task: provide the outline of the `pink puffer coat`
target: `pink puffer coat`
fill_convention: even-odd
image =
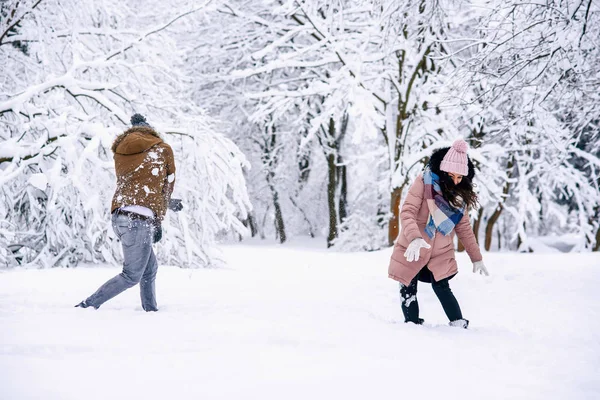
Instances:
[[[429,216],[429,212],[424,193],[424,183],[422,175],[419,175],[409,191],[400,213],[401,231],[394,247],[388,271],[389,277],[402,283],[407,286],[420,270],[426,265],[433,274],[435,282],[451,276],[458,272],[453,241],[455,232],[465,248],[472,262],[483,260],[469,220],[467,212],[459,222],[452,233],[445,236],[437,230],[434,239],[430,239],[424,230]],[[414,238],[422,238],[432,247],[429,249],[421,248],[419,260],[409,263],[404,256],[407,247]]]

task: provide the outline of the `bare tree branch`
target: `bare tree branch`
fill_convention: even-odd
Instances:
[[[12,17],[13,19],[18,7],[19,2],[17,2],[9,19],[8,22],[10,24],[6,29],[0,36],[0,46],[7,43],[2,42],[6,36],[7,37],[8,33],[20,23],[24,18],[26,16],[34,10],[43,0],[38,0],[31,8],[13,22]]]

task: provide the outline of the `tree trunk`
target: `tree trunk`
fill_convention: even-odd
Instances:
[[[324,139],[319,138],[320,143],[323,148],[327,163],[328,175],[327,194],[329,214],[329,231],[327,241],[327,248],[333,246],[333,242],[339,235],[339,225],[347,216],[347,182],[346,167],[343,163],[342,156],[338,153],[340,152],[341,144],[347,130],[348,120],[347,114],[345,114],[338,129],[336,129],[335,119],[330,118],[328,128],[322,127]]]
[[[328,175],[327,193],[329,213],[329,232],[327,240],[327,248],[332,247],[334,238],[337,238],[337,221],[336,198],[336,174],[335,155],[333,152],[327,155]]]
[[[275,186],[275,169],[278,163],[278,157],[276,144],[277,140],[276,130],[274,125],[269,133],[269,127],[265,127],[265,142],[263,147],[262,145],[263,157],[263,163],[265,167],[266,176],[266,180],[272,195],[275,213],[275,223],[276,237],[280,243],[284,243],[287,239],[282,211],[279,199],[279,194]]]
[[[250,230],[251,236],[251,237],[255,237],[258,233],[256,219],[253,212],[249,212],[247,217],[243,222],[242,220],[243,225]],[[241,241],[241,236],[240,239]]]
[[[473,230],[475,238],[478,244],[479,244],[478,236],[481,223],[483,215],[483,207],[480,207],[478,213],[477,217],[473,225]]]
[[[281,207],[279,201],[279,195],[277,191],[271,183],[270,186],[272,192],[274,208],[275,208],[275,222],[276,236],[280,243],[284,243],[287,239],[286,235],[284,222]]]
[[[503,196],[501,201],[498,205],[496,209],[488,221],[485,232],[485,250],[490,251],[493,232],[493,228],[503,210],[503,203],[507,197],[510,189],[510,184],[506,181],[503,191]],[[514,161],[511,157],[507,164],[507,174],[508,178],[512,178],[512,170],[514,165]]]
[[[347,217],[347,176],[346,174],[347,170],[345,165],[339,165],[342,164],[341,157],[338,157],[337,175],[338,181],[338,186],[340,187],[340,191],[338,204],[338,208],[339,222],[343,222]]]
[[[592,246],[591,247],[592,251],[596,252],[600,250],[600,226],[599,224],[595,237],[595,243],[587,243]],[[588,221],[588,223],[593,226],[594,225],[594,221],[598,221],[598,220],[600,216],[600,206],[599,206],[595,208],[595,210],[594,214]],[[588,237],[588,242],[592,242],[591,241]]]
[[[394,188],[391,194],[391,210],[392,216],[389,222],[388,233],[388,245],[393,246],[396,239],[399,233],[399,215],[400,211],[399,209],[401,200],[402,192],[402,188]]]
[[[485,231],[485,251],[489,251],[491,247],[492,238],[494,225],[497,221],[503,210],[503,207],[500,203],[497,208],[489,219]]]
[[[498,244],[498,250],[502,249],[501,248],[501,242],[502,236],[500,230],[500,229],[497,230]]]

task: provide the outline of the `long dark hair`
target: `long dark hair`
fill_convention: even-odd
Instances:
[[[444,197],[450,205],[456,208],[460,208],[464,205],[470,208],[475,208],[478,204],[478,200],[474,188],[473,179],[475,175],[475,169],[471,160],[467,156],[468,164],[468,175],[463,177],[459,184],[455,186],[449,175],[445,172],[440,170],[441,163],[444,157],[450,148],[437,149],[432,155],[428,164],[429,168],[440,177],[440,186]]]

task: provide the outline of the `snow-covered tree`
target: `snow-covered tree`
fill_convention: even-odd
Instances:
[[[405,192],[432,152],[463,136],[471,144],[481,207],[472,211],[473,224],[486,249],[502,247],[534,251],[537,236],[568,233],[578,237],[574,249],[598,249],[600,234],[599,95],[596,67],[600,61],[598,6],[590,1],[554,0],[544,3],[491,0],[407,0],[268,0],[252,2],[238,0],[151,2],[106,0],[78,2],[41,1],[1,2],[0,49],[2,88],[0,95],[0,164],[2,188],[0,212],[8,216],[0,225],[0,255],[3,263],[73,264],[78,260],[111,260],[117,252],[106,214],[113,183],[110,142],[127,124],[131,112],[142,112],[174,147],[179,174],[176,193],[189,207],[165,220],[166,241],[158,247],[160,255],[174,263],[205,264],[217,259],[210,244],[215,236],[239,237],[246,229],[262,237],[274,236],[282,242],[296,235],[323,236],[339,249],[374,250],[396,239],[398,227],[397,214]]]
[[[401,194],[429,153],[422,148],[456,135],[448,113],[438,107],[446,71],[429,56],[444,50],[437,44],[445,34],[445,18],[460,11],[447,3],[420,1],[309,1],[289,0],[253,3],[229,1],[221,3],[217,10],[229,19],[230,34],[224,33],[226,45],[217,45],[235,52],[239,57],[223,56],[229,60],[229,77],[243,83],[248,102],[250,118],[258,121],[271,120],[276,116],[286,121],[293,121],[297,136],[303,136],[299,152],[316,143],[325,159],[327,168],[326,186],[329,214],[328,243],[332,243],[339,231],[339,225],[353,210],[350,198],[357,198],[367,182],[354,181],[345,166],[354,162],[343,155],[344,150],[354,154],[353,148],[366,149],[373,158],[367,160],[362,156],[363,165],[377,165],[370,177],[370,188],[377,205],[371,210],[374,222],[391,208],[390,241],[397,235],[397,215]],[[382,156],[388,158],[388,166],[379,162]]]
[[[109,206],[115,183],[110,146],[115,136],[127,128],[132,112],[142,112],[172,146],[175,152],[178,179],[174,196],[183,198],[185,210],[176,216],[169,216],[164,224],[165,236],[157,252],[163,261],[179,265],[207,265],[219,260],[213,246],[216,237],[224,231],[246,231],[238,218],[244,218],[250,204],[246,192],[243,169],[247,164],[245,157],[231,141],[221,134],[215,122],[190,101],[176,36],[178,24],[203,9],[204,3],[191,6],[186,2],[120,2],[115,0],[69,1],[26,1],[2,2],[0,30],[0,53],[2,92],[0,96],[0,213],[4,216],[0,228],[0,261],[2,265],[33,264],[49,266],[113,260],[120,252],[109,224]]]
[[[458,75],[462,84],[461,98],[468,104],[466,116],[475,116],[469,123],[478,141],[499,146],[502,150],[495,155],[496,164],[505,172],[495,178],[495,195],[484,199],[486,226],[485,248],[490,248],[495,225],[504,210],[509,213],[507,240],[525,249],[529,248],[528,237],[552,233],[576,232],[581,239],[577,248],[589,247],[595,242],[596,214],[600,199],[598,188],[599,159],[593,149],[599,138],[597,116],[600,110],[595,69],[600,61],[598,44],[600,9],[590,1],[552,1],[543,3],[484,1],[483,13],[474,13],[466,36],[454,56],[454,61],[465,65]]]

